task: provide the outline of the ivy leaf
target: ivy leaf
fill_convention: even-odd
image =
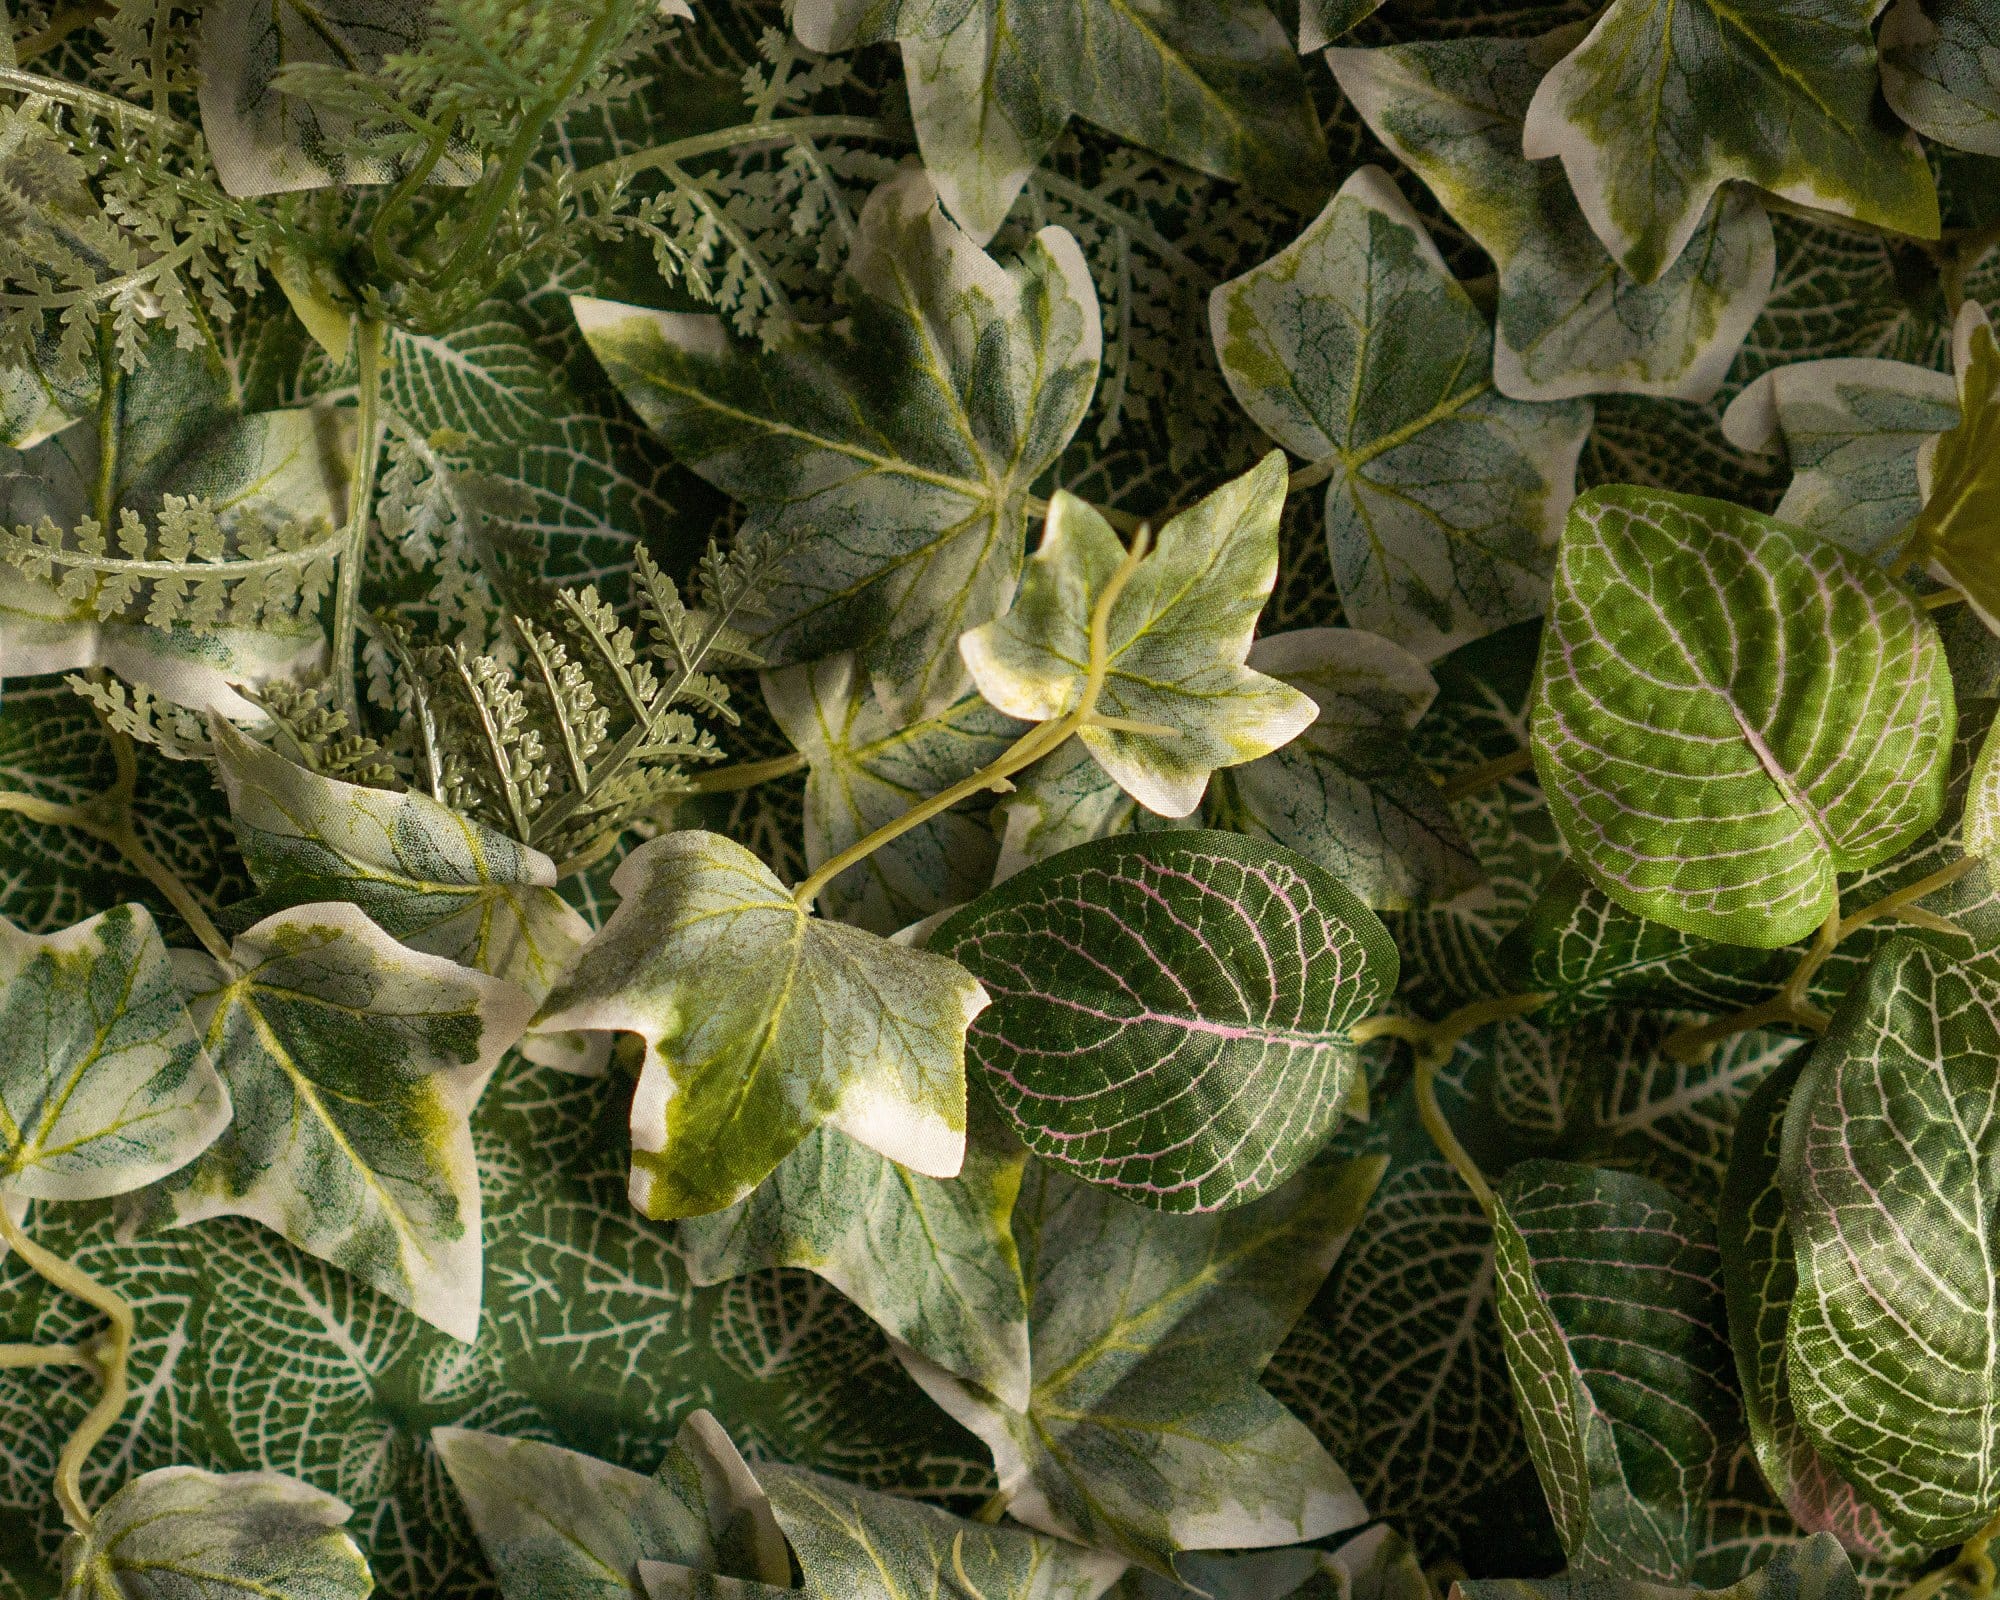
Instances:
[[[758,355],[729,346],[714,318],[655,312],[580,297],[574,304],[579,327],[613,380],[684,465],[749,506],[744,532],[770,532],[792,543],[770,599],[776,620],[762,648],[779,665],[857,648],[885,712],[898,721],[942,709],[960,697],[965,677],[951,646],[960,632],[1004,610],[1019,572],[1029,486],[1054,460],[1080,423],[1096,382],[1102,339],[1097,297],[1080,250],[1062,229],[1042,229],[1011,268],[999,265],[942,216],[923,174],[908,170],[875,190],[861,216],[848,265],[856,294],[848,320]]]
[[[724,1212],[683,1221],[678,1238],[691,1279],[705,1286],[776,1266],[818,1272],[895,1338],[938,1365],[1021,1407],[1026,1404],[1028,1385],[1027,1306],[1020,1265],[1009,1224],[1026,1157],[996,1130],[977,1136],[977,1107],[961,1173],[944,1182],[911,1172],[825,1126],[809,1135],[750,1197]]]
[[[797,36],[809,49],[826,52],[900,39],[917,138],[926,168],[954,216],[982,243],[1003,224],[1029,174],[1054,145],[1072,114],[1203,172],[1248,183],[1301,211],[1318,205],[1330,180],[1324,139],[1301,68],[1283,30],[1263,0],[1216,0],[1196,8],[1154,0],[943,0],[805,0],[794,13]]]
[[[980,985],[953,962],[808,913],[752,853],[720,835],[685,830],[650,841],[628,855],[611,881],[622,901],[575,970],[549,997],[540,1020],[545,1029],[632,1030],[646,1039],[646,1060],[632,1107],[632,1199],[642,1213],[663,1220],[721,1210],[749,1195],[804,1138],[823,1123],[927,1177],[953,1177],[964,1159],[964,1030],[987,1002]]]
[[[766,674],[763,683],[766,702],[781,730],[808,763],[803,846],[811,869],[931,796],[993,762],[1024,729],[975,693],[930,716],[903,723],[884,712],[851,652]],[[991,882],[997,845],[982,819],[955,809],[904,833],[829,883],[819,901],[828,915],[885,935],[975,896]]]
[[[189,1163],[214,1141],[231,1120],[230,1097],[203,1049],[175,984],[167,950],[147,910],[127,903],[50,936],[27,935],[0,918],[0,1085],[0,1193],[23,1198],[70,1201],[100,1198],[137,1189]]]
[[[1980,306],[1968,301],[1954,328],[1954,355],[1957,374],[1959,421],[1927,447],[1917,460],[1924,505],[1911,531],[1907,548],[1937,579],[1960,590],[1989,630],[2000,634],[2000,561],[1990,529],[2000,511],[2000,387],[2000,342]]]
[[[992,1449],[1011,1516],[1032,1527],[1126,1555],[1140,1565],[1171,1578],[1180,1550],[1260,1547],[1321,1537],[1367,1519],[1343,1473],[1301,1423],[1255,1384],[1255,1376],[1304,1308],[1363,1211],[1383,1166],[1377,1158],[1335,1169],[1319,1165],[1255,1205],[1201,1216],[1162,1216],[1038,1163],[1030,1167],[1012,1223],[1029,1285],[1032,1389],[1026,1410],[1014,1408],[904,1350],[898,1353],[924,1390]]]
[[[944,922],[930,940],[978,977],[995,1002],[974,1024],[967,1042],[995,1099],[1031,1151],[1142,1206],[1170,1212],[1203,1212],[1244,1205],[1290,1179],[1325,1142],[1358,1089],[1359,1052],[1348,1031],[1395,991],[1398,959],[1386,929],[1342,884],[1302,858],[1228,832],[1175,831],[1085,844],[1014,876]]]
[[[762,1475],[774,1512],[797,1553],[805,1578],[804,1593],[816,1600],[900,1600],[916,1594],[986,1600],[1094,1600],[1115,1582],[1127,1565],[1122,1557],[1020,1529],[970,1521],[901,1497],[875,1493],[796,1467],[772,1466]]]
[[[458,1339],[476,1336],[481,1288],[480,1192],[468,1118],[501,1055],[520,1036],[531,1008],[511,985],[399,945],[349,903],[328,903],[279,912],[239,935],[232,946],[233,972],[214,974],[194,996],[191,1009],[235,1105],[234,1124],[197,1162],[168,1180],[164,1194],[179,1225],[230,1214],[252,1217],[312,1254],[332,1262]]]
[[[1601,1596],[1603,1600],[1692,1600],[1693,1595],[1719,1600],[1772,1600],[1796,1596],[1808,1600],[1862,1600],[1864,1592],[1841,1545],[1828,1534],[1820,1533],[1778,1548],[1765,1563],[1739,1582],[1713,1589],[1669,1587],[1625,1577],[1585,1584],[1567,1576],[1540,1580],[1499,1579],[1461,1580],[1456,1587],[1466,1600],[1571,1600],[1579,1591]]]
[[[1495,1221],[1500,1316],[1512,1378],[1531,1450],[1573,1573],[1680,1582],[1692,1564],[1704,1494],[1732,1439],[1737,1411],[1714,1231],[1701,1214],[1649,1179],[1568,1163],[1534,1160],[1514,1166],[1501,1189]]]
[[[1086,724],[1076,736],[1111,776],[1141,804],[1164,817],[1186,816],[1199,804],[1212,770],[1257,759],[1288,743],[1314,719],[1311,698],[1243,664],[1278,570],[1277,530],[1285,499],[1284,457],[1274,450],[1257,467],[1169,520],[1110,604],[1106,625],[1108,669],[1096,702],[1099,712],[1155,731]],[[1109,523],[1084,501],[1059,490],[1050,508],[1046,531],[1009,612],[961,636],[959,649],[981,695],[1005,713],[1030,722],[1059,718],[1080,704],[1089,670],[1091,618],[1127,553]]]
[[[2000,1053],[2000,983],[1977,967],[1959,965],[1914,941],[1889,940],[1838,1010],[1799,1077],[1787,1114],[1778,1175],[1796,1254],[1798,1290],[1791,1304],[1786,1345],[1793,1406],[1813,1445],[1904,1536],[1929,1548],[1958,1542],[1980,1527],[2000,1504],[2000,1475],[1990,1460],[2000,1401],[1985,1377],[2000,1348],[1995,1280],[1983,1265],[1996,1247],[1985,1198],[2000,1137],[1989,1113],[1994,1084],[1982,1065]]]
[[[1884,20],[1880,37],[1883,92],[1897,115],[1928,138],[1960,150],[2000,157],[2000,18],[1974,0],[1897,0]]]
[[[1754,197],[1739,188],[1721,191],[1706,205],[1693,241],[1653,283],[1638,283],[1612,260],[1590,229],[1560,167],[1523,156],[1521,130],[1538,83],[1583,35],[1578,26],[1527,39],[1464,39],[1327,53],[1334,75],[1372,129],[1426,184],[1498,268],[1493,378],[1501,393],[1523,400],[1554,400],[1595,393],[1634,393],[1704,401],[1714,395],[1772,287],[1777,255],[1770,222]]]
[[[1187,1583],[1173,1583],[1137,1568],[1129,1572],[1113,1592],[1113,1600],[1184,1600],[1191,1591],[1216,1600],[1392,1600],[1427,1600],[1430,1590],[1422,1568],[1408,1544],[1392,1528],[1379,1523],[1330,1550],[1307,1547],[1256,1552],[1238,1556],[1186,1555],[1176,1563]]]
[[[1940,227],[1936,190],[1915,140],[1886,128],[1874,112],[1878,73],[1870,0],[1822,4],[1780,0],[1749,10],[1701,0],[1680,8],[1654,0],[1615,0],[1587,36],[1541,80],[1526,114],[1524,148],[1531,161],[1559,156],[1590,226],[1628,273],[1644,284],[1658,279],[1691,242],[1714,195],[1731,180],[1755,185],[1777,196],[1894,232],[1935,239]]]
[[[1545,608],[1551,559],[1592,412],[1586,401],[1534,405],[1506,398],[1492,387],[1492,331],[1387,175],[1373,166],[1358,169],[1308,229],[1279,255],[1215,289],[1210,302],[1211,335],[1231,388],[1259,428],[1310,463],[1304,475],[1329,478],[1325,511],[1334,573],[1348,622],[1387,636],[1426,660]]]
[[[346,1504],[293,1478],[272,1472],[212,1473],[183,1465],[148,1472],[125,1485],[98,1511],[89,1532],[72,1536],[63,1547],[64,1600],[226,1600],[249,1593],[275,1600],[363,1600],[375,1589],[367,1561],[343,1526],[352,1514]]]
[[[1775,949],[1811,933],[1837,908],[1836,874],[1883,862],[1937,819],[1942,806],[1954,720],[1949,675],[1935,631],[1916,602],[1872,564],[1760,514],[1722,502],[1623,487],[1590,491],[1573,510],[1561,553],[1533,714],[1534,761],[1553,813],[1581,868],[1626,909],[1703,938]]]

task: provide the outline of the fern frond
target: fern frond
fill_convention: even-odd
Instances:
[[[208,759],[213,752],[200,714],[159,698],[144,686],[71,674],[63,679],[67,687],[91,704],[108,727],[175,760]]]
[[[294,761],[321,775],[369,787],[392,787],[400,780],[397,770],[381,743],[352,728],[346,713],[336,705],[330,686],[322,684],[296,684],[274,679],[245,694],[270,717],[275,735],[272,740]]]

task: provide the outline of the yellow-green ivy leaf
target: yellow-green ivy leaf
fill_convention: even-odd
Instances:
[[[2000,540],[1993,531],[2000,520],[2000,340],[1980,306],[1968,301],[1955,324],[1953,345],[1958,387],[1959,422],[1929,445],[1918,459],[1923,508],[1909,534],[1908,552],[1941,581],[1961,591],[1989,629],[2000,634]]]

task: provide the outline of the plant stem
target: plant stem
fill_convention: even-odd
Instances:
[[[1966,1540],[1952,1561],[1920,1577],[1897,1594],[1893,1600],[1927,1600],[1953,1582],[1962,1583],[1982,1600],[1992,1595],[1996,1576],[1995,1564],[1990,1551],[1991,1542],[2000,1535],[2000,1514]]]
[[[0,65],[0,89],[27,95],[38,95],[112,119],[124,119],[185,136],[193,136],[196,130],[190,125],[171,115],[155,112],[115,96],[86,88],[64,80]]]
[[[114,317],[107,313],[98,318],[97,345],[100,390],[97,421],[99,458],[93,492],[93,515],[108,542],[113,539],[112,526],[116,509],[116,493],[119,462],[119,424],[123,393],[122,370],[117,359]]]
[[[353,469],[350,480],[348,518],[338,558],[329,665],[338,706],[346,714],[350,728],[360,729],[359,702],[355,687],[354,658],[359,621],[359,595],[383,440],[382,396],[386,329],[378,320],[355,323],[358,371],[357,434]]]
[[[1463,798],[1532,768],[1532,753],[1529,747],[1523,746],[1509,754],[1462,770],[1440,780],[1441,796],[1449,802]]]
[[[41,1247],[0,1205],[0,1237],[47,1283],[87,1303],[108,1319],[110,1328],[90,1345],[87,1360],[99,1373],[103,1392],[62,1449],[55,1472],[55,1494],[67,1522],[78,1534],[88,1533],[94,1519],[81,1491],[81,1467],[121,1414],[128,1395],[128,1360],[136,1321],[130,1302],[68,1261]]]
[[[91,1359],[80,1346],[69,1344],[40,1345],[17,1343],[0,1344],[0,1369],[15,1369],[51,1366],[92,1366]]]
[[[1963,591],[1956,589],[1943,589],[1918,598],[1919,605],[1929,611],[1940,610],[1966,601],[1967,597]]]
[[[694,793],[706,794],[735,792],[785,777],[802,769],[808,764],[805,756],[797,751],[763,760],[731,764],[695,775],[689,782]]]
[[[780,143],[819,138],[887,138],[890,130],[879,120],[854,116],[821,115],[752,122],[681,139],[598,163],[577,173],[573,181],[579,188],[603,181],[622,181],[648,170],[677,166],[700,157],[763,143]]]

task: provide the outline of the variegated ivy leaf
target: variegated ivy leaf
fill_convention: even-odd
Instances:
[[[1186,1600],[1191,1591],[1218,1600],[1431,1600],[1433,1592],[1410,1545],[1389,1526],[1379,1523],[1330,1550],[1308,1546],[1231,1556],[1183,1555],[1176,1564],[1186,1583],[1177,1583],[1141,1569],[1131,1569],[1111,1593],[1111,1600]]]
[[[1793,1407],[1812,1444],[1903,1536],[1932,1548],[1965,1539],[2000,1508],[2000,1471],[1992,1445],[2000,1433],[2000,1398],[1988,1376],[2000,1357],[2000,1285],[1986,1265],[2000,1245],[1989,1199],[2000,1150],[1991,1061],[2000,1054],[2000,982],[1979,967],[1959,965],[1912,940],[1890,940],[1837,1011],[1799,1077],[1786,1118],[1778,1175],[1796,1255],[1797,1293],[1791,1301],[1786,1344]]]
[[[1699,1212],[1649,1179],[1563,1162],[1532,1160],[1513,1167],[1500,1191],[1495,1219],[1499,1311],[1511,1376],[1530,1448],[1573,1574],[1678,1582],[1687,1576],[1696,1552],[1703,1498],[1738,1424],[1714,1227]]]
[[[1979,0],[1899,0],[1884,19],[1880,39],[1883,91],[1897,115],[1927,137],[1960,150],[2000,157],[2000,16]]]
[[[1467,1600],[1612,1600],[1788,1600],[1863,1600],[1863,1591],[1846,1553],[1832,1536],[1822,1533],[1779,1546],[1764,1564],[1739,1581],[1725,1587],[1700,1589],[1649,1582],[1623,1575],[1605,1580],[1583,1581],[1567,1576],[1542,1580],[1498,1579],[1460,1580],[1453,1588]]]
[[[268,1600],[364,1600],[376,1587],[365,1557],[345,1528],[352,1511],[338,1499],[291,1477],[270,1471],[217,1474],[186,1466],[169,1466],[145,1473],[126,1484],[98,1510],[88,1531],[70,1536],[63,1547],[63,1600],[233,1600],[249,1594]]]
[[[1287,490],[1284,457],[1273,451],[1255,468],[1169,520],[1112,601],[1107,619],[1108,668],[1095,702],[1098,712],[1145,728],[1087,725],[1075,736],[1127,793],[1160,816],[1184,817],[1198,806],[1213,770],[1257,759],[1286,744],[1312,722],[1316,708],[1310,697],[1244,665],[1256,622],[1276,580],[1278,523]],[[959,649],[982,697],[1002,711],[1028,721],[1054,720],[1078,707],[1089,675],[1091,617],[1127,552],[1114,531],[1094,507],[1058,490],[1040,544],[1008,613],[961,636]]]
[[[0,918],[0,1139],[0,1193],[44,1200],[93,1200],[137,1189],[185,1165],[216,1140],[231,1118],[230,1099],[186,1012],[164,944],[146,908],[127,903],[50,936],[30,936]]]
[[[848,264],[855,292],[851,318],[761,354],[731,346],[716,318],[655,312],[581,297],[573,303],[586,340],[619,388],[685,466],[748,505],[747,532],[767,530],[792,543],[770,601],[775,620],[762,648],[780,665],[856,648],[888,716],[900,721],[943,709],[960,697],[966,679],[953,647],[959,633],[1003,611],[1019,574],[1029,486],[1053,461],[1079,425],[1096,383],[1102,336],[1095,290],[1078,246],[1062,229],[1042,229],[1012,267],[1002,267],[942,215],[922,173],[910,169],[877,188],[863,211]]]
[[[1679,7],[1660,0],[1615,0],[1581,42],[1543,78],[1527,111],[1523,146],[1529,159],[1560,157],[1589,225],[1626,270],[1644,284],[1658,279],[1690,243],[1718,189],[1734,179],[1787,199],[1902,234],[1935,239],[1940,226],[1936,191],[1917,141],[1888,127],[1874,112],[1878,83],[1872,0],[1761,0],[1753,9],[1700,0]]]
[[[763,691],[773,719],[808,763],[804,823],[806,862],[811,869],[931,796],[993,762],[1025,728],[974,693],[914,723],[899,721],[885,713],[850,651],[826,659],[764,675]],[[820,902],[829,915],[885,935],[974,897],[991,882],[997,844],[982,817],[952,810],[900,835],[828,884]]]
[[[1948,670],[1934,627],[1913,598],[1872,564],[1820,539],[1727,502],[1624,487],[1591,491],[1577,502],[1563,543],[1532,715],[1534,761],[1553,813],[1580,866],[1624,908],[1703,938],[1775,949],[1813,932],[1837,906],[1836,874],[1885,861],[1940,815],[1955,718]]]
[[[1261,428],[1329,480],[1325,508],[1334,574],[1347,618],[1431,660],[1470,640],[1544,610],[1551,558],[1592,414],[1586,401],[1531,404],[1505,398],[1492,387],[1492,328],[1448,270],[1421,223],[1382,170],[1359,168],[1309,228],[1279,255],[1215,289],[1210,302],[1211,335],[1232,391]]]
[[[829,1127],[811,1133],[750,1197],[724,1212],[684,1221],[677,1237],[689,1274],[697,1284],[710,1285],[775,1266],[809,1269],[833,1284],[888,1333],[936,1364],[1020,1407],[1028,1402],[1028,1353],[1026,1290],[1009,1224],[1026,1157],[998,1127],[980,1133],[977,1102],[963,1167],[955,1178],[940,1181],[911,1172]]]
[[[970,1521],[899,1496],[876,1493],[798,1468],[773,1465],[762,1474],[774,1512],[798,1556],[805,1580],[804,1593],[814,1600],[899,1600],[918,1595],[984,1600],[1095,1600],[1116,1581],[1127,1565],[1123,1557],[1021,1529]]]
[[[1029,1287],[1033,1386],[1024,1411],[899,1350],[917,1382],[992,1449],[1010,1515],[1032,1527],[1120,1553],[1164,1576],[1175,1576],[1178,1551],[1269,1546],[1316,1538],[1366,1521],[1366,1512],[1341,1470],[1300,1422],[1258,1387],[1256,1378],[1336,1258],[1382,1172],[1379,1158],[1339,1166],[1319,1164],[1264,1200],[1232,1211],[1192,1217],[1154,1214],[1040,1163],[1031,1165],[1012,1221]]]
[[[674,1573],[693,1571],[781,1588],[789,1585],[791,1558],[764,1494],[725,1432],[705,1410],[696,1410],[682,1424],[657,1473],[651,1477],[554,1445],[461,1428],[436,1428],[432,1438],[507,1600],[638,1600],[650,1592],[640,1575],[642,1562],[666,1568],[652,1594],[670,1593]]]
[[[743,1199],[822,1123],[922,1174],[947,1178],[960,1171],[965,1141],[964,1030],[987,1001],[978,983],[951,961],[809,913],[751,851],[716,834],[686,830],[651,840],[628,855],[612,879],[622,901],[572,974],[548,997],[540,1021],[548,1029],[629,1030],[644,1037],[647,1056],[631,1110],[633,1203],[650,1218],[669,1219],[716,1211]]]
[[[996,1101],[1033,1152],[1142,1206],[1176,1213],[1242,1206],[1289,1180],[1322,1146],[1359,1089],[1359,1052],[1348,1031],[1396,990],[1397,956],[1381,923],[1340,883],[1302,858],[1236,834],[1181,830],[1092,842],[1023,871],[943,922],[930,944],[966,966],[994,998],[973,1026],[967,1045]]]
[[[555,891],[556,868],[547,857],[422,795],[369,788],[316,774],[240,733],[220,717],[211,719],[211,734],[240,849],[267,907],[346,899],[403,944],[505,980],[538,1005],[592,935],[588,923]],[[522,1047],[531,1058],[581,1070],[601,1070],[602,1051],[554,1036],[531,1034]]]
[[[1027,178],[1074,115],[1204,172],[1247,182],[1301,211],[1318,206],[1331,179],[1324,140],[1299,61],[1265,0],[1209,0],[1198,6],[1155,0],[802,0],[793,17],[799,40],[821,53],[900,39],[918,143],[927,170],[954,216],[981,242],[999,230]]]
[[[1538,82],[1583,36],[1579,25],[1529,39],[1464,39],[1327,53],[1336,79],[1375,132],[1425,183],[1498,268],[1493,377],[1501,393],[1530,401],[1617,391],[1703,401],[1714,395],[1771,288],[1777,261],[1771,223],[1753,196],[1738,187],[1719,192],[1707,205],[1692,242],[1655,282],[1638,284],[1611,258],[1591,231],[1559,165],[1524,157],[1521,129]]]
[[[1990,630],[2000,634],[2000,542],[1993,537],[1994,520],[2000,516],[2000,340],[1978,303],[1967,301],[1954,327],[1953,350],[1957,378],[1959,418],[1955,426],[1930,443],[1917,459],[1924,506],[1910,532],[1908,550],[1935,578],[1960,590]]]
[[[478,1325],[481,1288],[480,1191],[468,1119],[500,1056],[519,1038],[532,1008],[514,986],[398,944],[348,902],[304,906],[268,917],[235,939],[230,972],[217,971],[195,994],[190,1005],[236,1108],[233,1125],[198,1161],[166,1181],[165,1193],[176,1223],[240,1214],[268,1225],[301,1249],[339,1266],[446,1332],[470,1341]]]

